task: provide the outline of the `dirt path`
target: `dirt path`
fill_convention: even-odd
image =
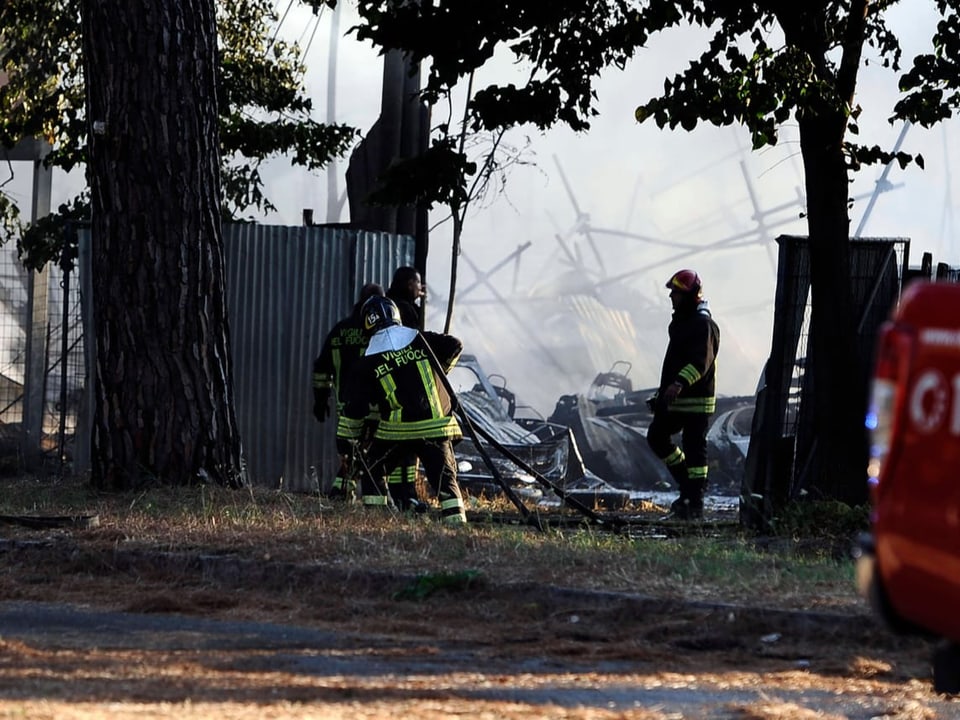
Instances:
[[[483,716],[510,717],[670,717],[711,718],[760,717],[946,717],[951,705],[930,697],[922,684],[901,678],[879,659],[852,667],[839,655],[828,660],[793,649],[758,653],[741,640],[736,648],[705,647],[722,643],[717,635],[707,644],[703,635],[689,648],[679,628],[712,624],[703,613],[675,614],[668,627],[656,626],[657,642],[640,636],[629,641],[589,636],[600,629],[590,614],[575,623],[567,616],[553,621],[590,626],[586,633],[556,627],[551,638],[516,637],[510,644],[501,635],[487,640],[422,637],[407,632],[363,633],[180,616],[114,612],[49,604],[0,602],[0,695],[0,712],[12,716],[19,711],[30,717],[90,717],[125,713],[142,717],[245,717],[259,707],[266,717],[397,717],[401,712],[415,717]]]
[[[464,577],[435,590],[402,575],[363,573],[344,568],[241,561],[233,557],[172,553],[121,553],[83,547],[68,541],[0,542],[0,712],[0,717],[63,718],[123,717],[238,718],[385,717],[610,718],[960,718],[960,703],[931,692],[928,643],[894,637],[877,627],[869,615],[830,615],[672,602],[638,596],[516,584],[490,586]]]

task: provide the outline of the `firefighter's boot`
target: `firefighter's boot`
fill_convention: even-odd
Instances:
[[[368,472],[361,478],[360,487],[361,492],[360,503],[364,509],[375,510],[391,510],[395,507],[393,501],[386,489],[386,483],[382,477],[378,483]]]
[[[671,474],[679,487],[679,497],[671,504],[670,517],[681,520],[694,520],[701,519],[703,514],[703,482],[699,479],[689,478],[688,471],[685,461],[669,467]]]
[[[334,480],[328,495],[329,499],[334,499],[351,501],[356,499],[357,493],[357,485],[356,480],[348,479],[338,475]]]
[[[680,486],[680,495],[671,505],[671,511],[670,516],[679,520],[700,520],[703,516],[703,484],[699,479],[693,480],[685,478]]]
[[[422,513],[427,511],[427,505],[420,500],[416,490],[416,486],[412,483],[392,483],[389,487],[389,493],[395,505],[402,511],[410,511],[416,513]]]
[[[703,516],[703,505],[702,500],[681,495],[671,505],[670,517],[680,520],[700,520]]]
[[[427,506],[421,502],[418,496],[416,484],[416,464],[408,462],[394,469],[387,478],[387,486],[391,497],[395,505],[402,511],[424,512]]]

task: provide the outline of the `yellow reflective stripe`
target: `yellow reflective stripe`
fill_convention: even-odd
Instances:
[[[356,420],[340,414],[338,420],[336,436],[347,439],[359,438],[362,427],[362,420]]]
[[[433,416],[440,416],[444,415],[436,383],[436,379],[428,360],[417,361],[417,366],[430,406]]]
[[[466,517],[462,499],[455,497],[440,500],[441,515],[445,523],[461,524],[466,523]]]
[[[702,376],[698,369],[691,364],[688,364],[682,368],[678,374],[684,380],[685,380],[688,386],[693,384],[702,377]]]
[[[452,497],[447,499],[441,500],[440,504],[441,510],[458,509],[462,508],[463,504],[461,499],[456,497]]]
[[[380,382],[383,389],[390,408],[389,419],[393,421],[399,421],[401,417],[401,407],[396,397],[397,384],[391,375],[387,374],[380,378]]]
[[[327,373],[317,372],[312,375],[312,386],[317,389],[322,389],[331,388],[333,385],[332,377]]]
[[[336,385],[340,384],[339,379],[340,381],[341,369],[342,365],[341,352],[337,347],[332,350],[333,372],[332,379]]]
[[[681,448],[677,447],[672,453],[663,459],[663,462],[668,466],[673,466],[682,464],[685,460],[684,454]]]
[[[702,479],[707,477],[708,473],[708,466],[695,466],[697,467],[688,466],[687,471],[688,477],[691,479]]]
[[[382,495],[364,495],[362,499],[362,504],[369,506],[385,506],[389,504],[388,496]]]
[[[393,484],[401,484],[405,482],[413,482],[415,479],[415,474],[413,466],[401,466],[394,469],[388,476],[388,483]]]
[[[399,440],[425,438],[449,438],[453,439],[462,437],[462,431],[455,417],[431,418],[419,421],[399,422],[382,421],[378,426],[375,435],[378,439]]]
[[[669,406],[669,410],[673,412],[704,413],[711,413],[715,412],[716,406],[716,397],[703,398],[691,397],[685,398],[681,395],[677,400]]]

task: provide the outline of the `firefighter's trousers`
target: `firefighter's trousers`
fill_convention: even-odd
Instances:
[[[706,489],[708,478],[707,441],[706,437],[711,415],[704,413],[695,413],[673,412],[658,407],[647,431],[647,441],[654,454],[664,462],[679,487],[682,498],[700,501]],[[681,433],[681,444],[677,445],[672,439],[677,433]]]
[[[376,498],[382,498],[387,501],[388,494],[384,479],[412,457],[419,457],[428,482],[440,505],[442,520],[453,523],[466,522],[463,499],[457,478],[457,467],[452,442],[445,438],[428,438],[397,441],[386,441],[375,438],[368,454],[370,461],[369,473],[364,473],[362,480],[362,492],[364,505],[371,505]]]

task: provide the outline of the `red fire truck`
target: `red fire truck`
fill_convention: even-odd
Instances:
[[[879,334],[867,425],[872,439],[868,469],[872,507],[871,534],[863,539],[858,568],[858,587],[887,625],[898,632],[917,633],[941,639],[934,655],[934,688],[939,692],[960,693],[960,285],[917,281],[907,287],[897,308]]]

